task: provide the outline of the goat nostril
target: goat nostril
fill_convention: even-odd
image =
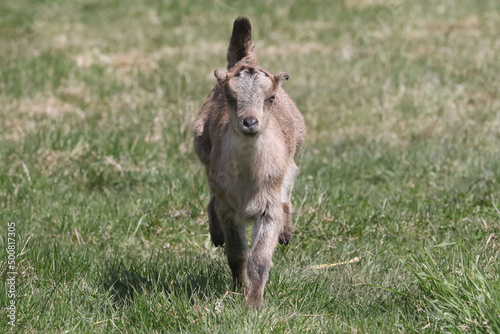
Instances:
[[[252,128],[256,126],[258,122],[258,119],[256,117],[250,116],[249,117],[245,117],[243,120],[243,125],[248,128]]]

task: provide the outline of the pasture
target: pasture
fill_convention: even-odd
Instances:
[[[227,1],[9,0],[0,2],[0,277],[0,332],[193,333],[500,333],[500,38],[500,2],[494,0],[404,1],[355,0],[349,1]],[[226,51],[235,17],[249,16],[261,65],[273,73],[286,71],[291,77],[283,86],[305,117],[308,133],[293,196],[295,233],[290,246],[277,246],[261,312],[244,310],[242,291],[232,291],[231,273],[222,250],[211,245],[206,208],[210,195],[203,168],[193,152],[192,124],[203,102],[216,81],[212,71],[226,67]],[[8,305],[15,301],[15,327],[10,324]],[[10,269],[8,251],[15,249],[15,266]],[[325,269],[314,266],[336,264]]]

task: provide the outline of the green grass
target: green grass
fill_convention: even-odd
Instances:
[[[500,23],[500,4],[496,1],[362,1],[188,1],[19,1],[2,1],[0,10],[0,243],[4,250],[8,248],[7,223],[15,223],[17,240],[16,327],[7,324],[8,284],[0,285],[0,332],[325,333],[451,332],[500,333],[500,123],[500,47],[497,34]],[[260,312],[244,310],[242,291],[231,291],[231,276],[222,249],[211,247],[206,212],[209,193],[203,170],[192,149],[191,125],[214,82],[213,69],[226,67],[225,55],[233,20],[243,14],[251,19],[261,64],[272,72],[287,71],[292,79],[284,86],[306,118],[308,135],[292,200],[296,230],[291,246],[278,246],[265,295],[264,308]],[[0,273],[3,283],[9,277],[6,252],[2,251]],[[343,262],[357,257],[359,262],[314,270],[315,265]]]

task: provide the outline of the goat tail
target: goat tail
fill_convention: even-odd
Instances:
[[[258,65],[258,61],[254,43],[253,43],[251,35],[251,24],[249,19],[245,17],[239,17],[234,21],[232,34],[229,45],[227,55],[228,67],[226,68],[230,69],[239,61],[243,60],[247,63],[254,65]]]

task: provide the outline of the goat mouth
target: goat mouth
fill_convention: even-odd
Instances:
[[[252,130],[242,130],[241,132],[247,137],[255,137],[259,132],[260,131]]]
[[[253,137],[259,134],[261,129],[260,126],[259,126],[248,127],[243,125],[239,127],[239,129],[244,136],[247,137]]]

